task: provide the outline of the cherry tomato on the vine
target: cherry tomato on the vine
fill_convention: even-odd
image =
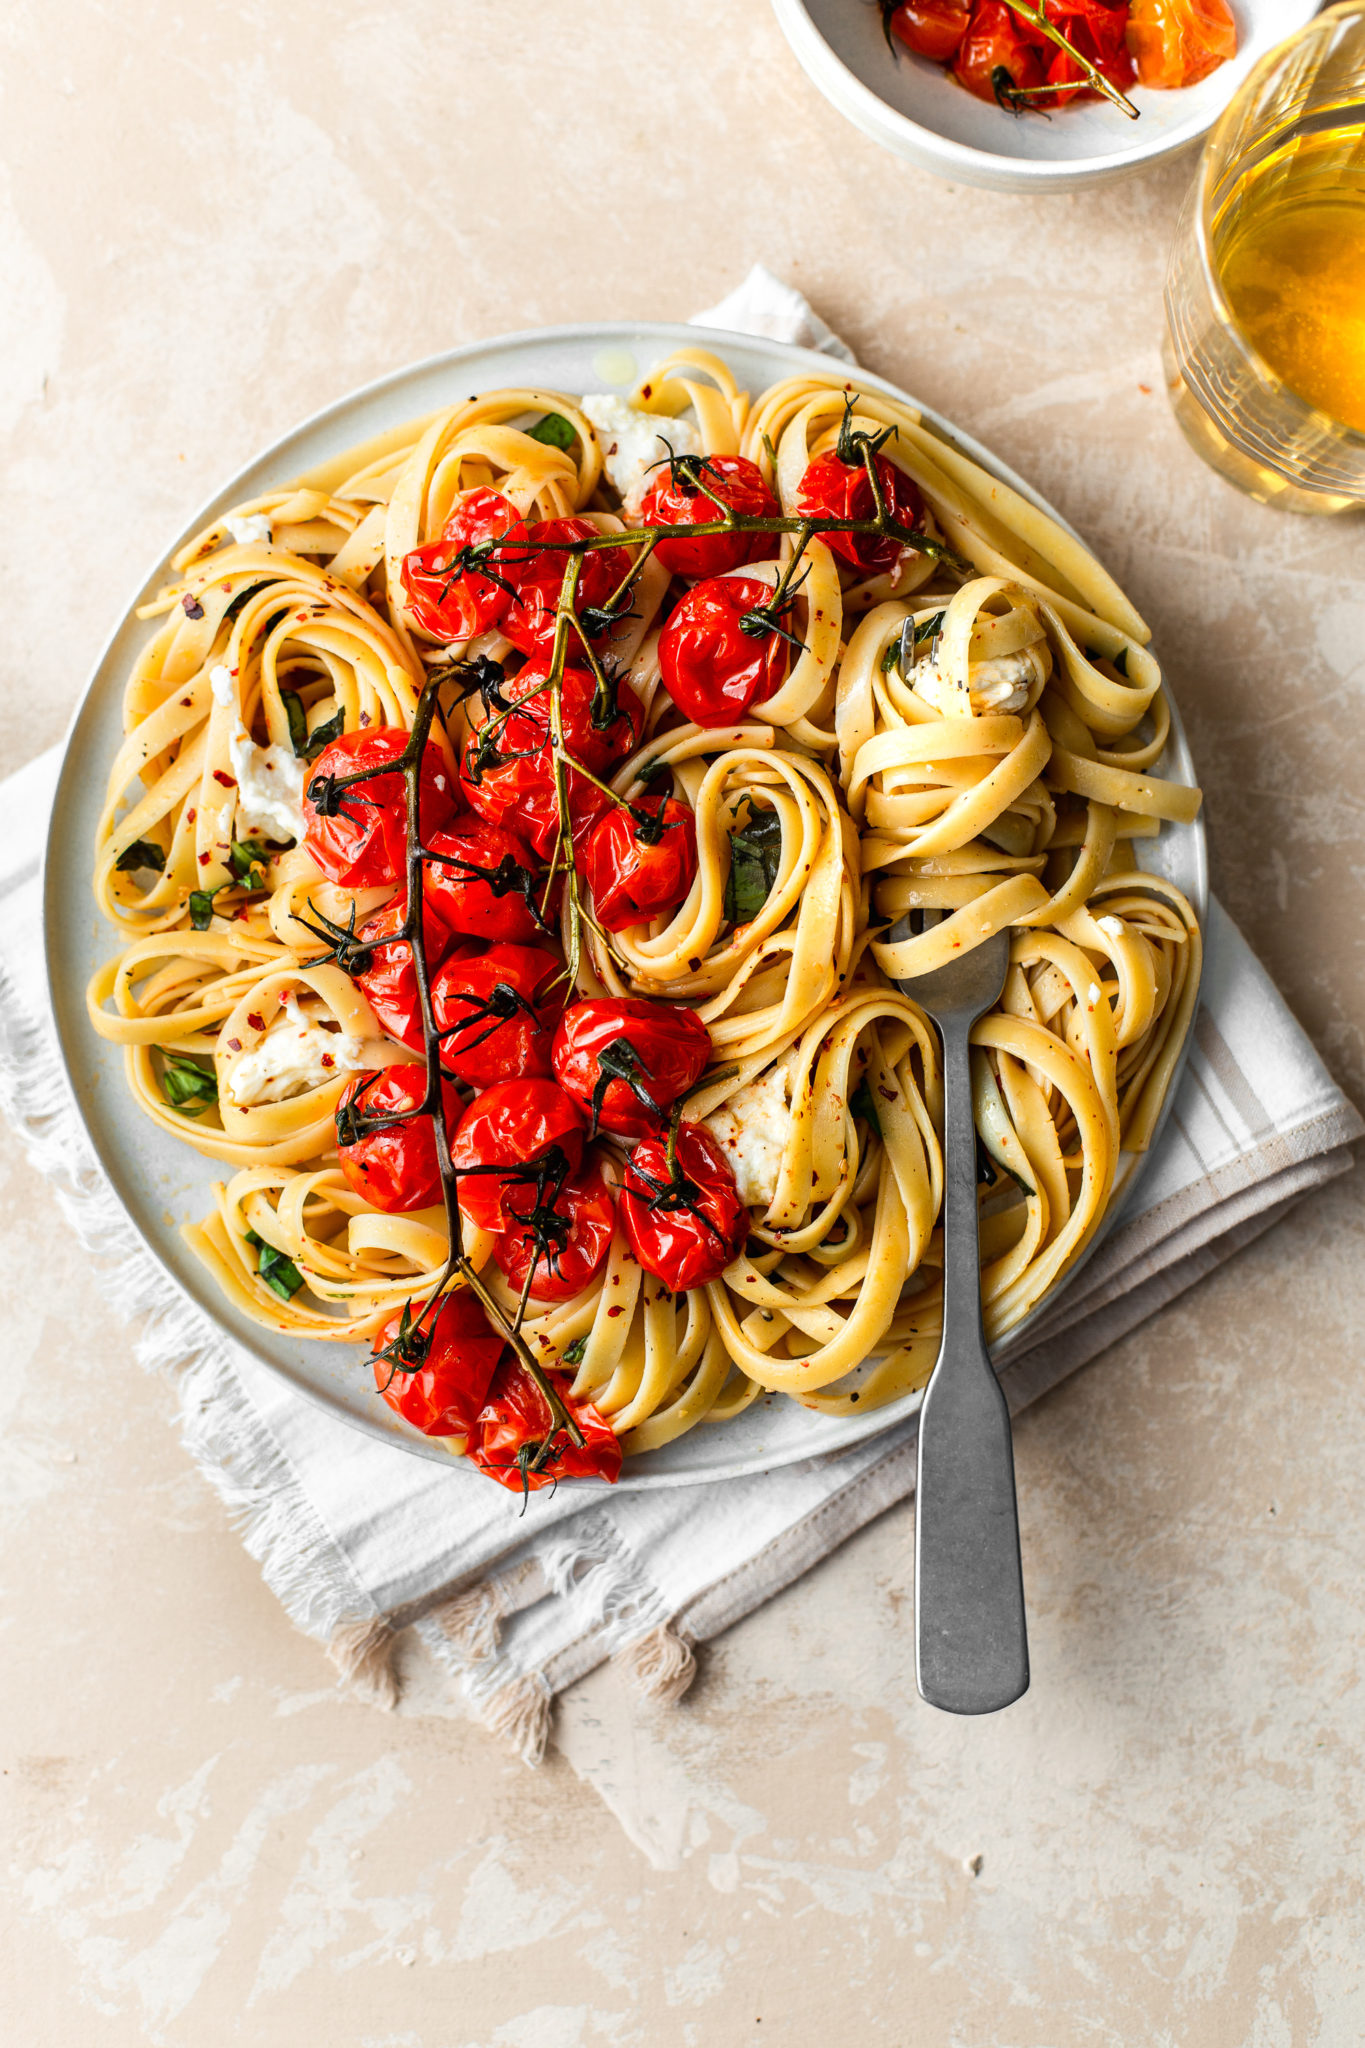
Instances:
[[[914,53],[944,64],[948,63],[956,53],[970,23],[970,8],[956,0],[907,0],[890,14],[890,31]]]
[[[513,536],[496,556],[496,569],[515,593],[502,621],[502,629],[517,648],[529,653],[548,646],[555,634],[557,608],[571,550],[550,544],[585,540],[599,531],[586,519],[564,518],[533,523]],[[625,546],[585,550],[575,593],[574,611],[579,615],[605,606],[627,573],[630,551]]]
[[[459,568],[458,561],[462,551],[504,537],[519,524],[515,508],[501,493],[482,487],[461,494],[439,538],[408,553],[401,564],[401,581],[413,615],[420,627],[434,638],[446,642],[467,640],[499,623],[511,601],[510,591],[500,582],[474,568]]]
[[[876,506],[871,482],[862,459],[847,463],[833,450],[816,457],[808,466],[797,489],[797,510],[814,516],[865,520],[875,517]],[[902,542],[886,534],[828,531],[819,536],[835,554],[866,576],[894,570],[906,548]],[[912,480],[879,451],[872,458],[887,512],[906,528],[920,525],[924,501]]]
[[[333,882],[356,889],[400,881],[405,871],[407,826],[405,775],[398,771],[376,774],[348,789],[334,789],[335,815],[324,815],[318,806],[325,799],[329,780],[394,762],[405,752],[410,734],[399,728],[375,727],[345,733],[326,747],[313,766],[304,792],[305,844],[320,869]],[[440,749],[430,741],[424,750],[419,777],[420,826],[423,836],[445,824],[457,807],[456,783]]]
[[[385,1034],[417,1051],[424,1049],[420,998],[411,942],[392,936],[403,927],[406,915],[406,893],[385,906],[362,926],[356,939],[369,953],[369,964],[353,975]],[[428,972],[434,975],[450,947],[450,934],[424,894],[423,934]]]
[[[425,868],[424,900],[452,932],[479,937],[526,942],[546,935],[536,915],[545,887],[533,853],[519,834],[476,817],[463,819],[428,836],[425,846],[434,857]]]
[[[1237,27],[1225,0],[1133,0],[1127,30],[1127,46],[1136,62],[1136,76],[1145,87],[1176,88],[1194,85],[1237,52]]]
[[[698,1015],[682,1005],[637,998],[602,997],[577,1001],[567,1009],[555,1035],[552,1051],[553,1070],[562,1087],[591,1113],[595,1110],[597,1126],[613,1134],[639,1140],[660,1128],[672,1103],[694,1086],[711,1059],[711,1035]]]
[[[485,949],[474,944],[457,946],[443,964],[432,985],[433,1006],[441,1041],[442,1066],[453,1076],[478,1088],[521,1076],[549,1076],[551,1040],[563,1008],[562,963],[545,949],[499,942]]]
[[[338,1158],[347,1181],[355,1191],[385,1213],[403,1213],[439,1204],[444,1197],[431,1116],[415,1112],[426,1095],[426,1065],[404,1063],[358,1074],[345,1089],[336,1116]],[[402,1116],[404,1120],[366,1134],[355,1130],[367,1118]],[[443,1113],[449,1126],[460,1107],[453,1090],[442,1084]]]
[[[645,526],[676,528],[712,523],[724,517],[726,508],[743,518],[781,518],[781,509],[756,463],[736,455],[714,455],[704,458],[680,458],[657,471],[643,501],[642,514]],[[775,552],[774,537],[763,532],[741,531],[691,539],[672,535],[655,543],[654,558],[672,574],[695,578],[713,577]]]
[[[1001,95],[999,88],[1027,91],[1044,83],[1043,66],[1028,37],[1023,34],[1024,22],[1001,0],[979,0],[951,70],[951,75],[972,94],[989,103],[997,103]]]
[[[737,722],[755,701],[765,702],[781,687],[789,663],[789,644],[774,627],[756,616],[773,600],[773,586],[762,578],[724,575],[693,586],[676,606],[663,629],[658,646],[661,676],[671,698],[686,717],[703,728]]]
[[[564,1477],[598,1477],[614,1484],[623,1462],[620,1444],[607,1422],[590,1402],[572,1400],[567,1375],[547,1374],[584,1435],[583,1445],[575,1446],[563,1432],[551,1441],[551,1455],[535,1470],[530,1469],[551,1430],[551,1413],[548,1403],[520,1361],[510,1356],[496,1372],[467,1453],[480,1470],[512,1491],[522,1493],[541,1489]]]
[[[648,1136],[635,1148],[627,1165],[619,1206],[623,1228],[638,1263],[676,1293],[714,1280],[744,1247],[750,1216],[738,1193],[734,1175],[718,1143],[704,1126],[683,1121],[678,1128],[675,1173],[670,1176],[664,1136]]]
[[[494,1258],[512,1286],[520,1292],[532,1273],[529,1292],[533,1300],[564,1301],[581,1292],[601,1270],[609,1253],[615,1214],[614,1196],[596,1167],[589,1164],[567,1179],[557,1191],[550,1187],[539,1202],[534,1188],[513,1186],[504,1197],[504,1208],[521,1220],[494,1241]]]
[[[515,1214],[507,1209],[505,1197],[529,1186],[534,1192],[534,1176],[516,1169],[531,1169],[557,1147],[568,1173],[579,1167],[585,1136],[584,1116],[576,1101],[554,1081],[536,1077],[497,1082],[477,1097],[463,1115],[451,1141],[452,1162],[459,1173],[459,1201],[462,1212],[477,1226],[498,1233],[514,1226]],[[487,1168],[507,1168],[507,1173],[489,1172]]]
[[[419,1323],[421,1304],[409,1304],[406,1332],[402,1312],[390,1319],[376,1335],[373,1368],[376,1385],[390,1407],[427,1436],[469,1435],[478,1424],[506,1342],[494,1328],[479,1302],[465,1290],[447,1295],[432,1323]]]
[[[533,659],[500,690],[510,710],[493,709],[488,724],[470,735],[461,766],[460,784],[470,808],[489,822],[518,831],[542,858],[549,858],[559,835],[559,812],[551,734],[550,690],[543,688],[549,665]],[[602,774],[636,745],[643,725],[643,710],[635,691],[624,679],[609,685],[606,702],[599,704],[597,683],[589,670],[567,667],[561,681],[561,713],[566,750],[592,772]],[[608,805],[609,798],[567,762],[563,770],[573,836],[576,842]]]
[[[616,931],[669,913],[687,897],[698,870],[695,815],[689,807],[672,797],[639,798],[630,808],[614,804],[595,825],[583,848],[582,867],[592,895],[595,916],[606,930]],[[633,814],[637,810],[648,815],[650,823],[642,825]]]
[[[634,750],[643,732],[644,712],[639,696],[626,678],[607,675],[603,689],[590,669],[570,663],[565,664],[560,685],[561,720],[567,751],[588,768],[600,774]],[[551,664],[547,653],[530,657],[520,671],[503,685],[503,697],[520,708],[507,722],[523,732],[522,720],[533,720],[547,740],[551,731],[551,692],[546,686]],[[514,741],[519,748],[526,744],[524,737]]]

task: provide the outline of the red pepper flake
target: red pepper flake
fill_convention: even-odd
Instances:
[[[609,1318],[617,1317],[624,1313],[623,1309],[619,1304],[608,1308],[607,1314]]]
[[[335,1064],[334,1056],[325,1053],[321,1055],[321,1063],[324,1068],[332,1068]]]
[[[202,866],[209,864],[211,856],[208,852],[201,852],[198,856],[198,864]]]
[[[182,607],[187,617],[196,621],[201,619],[205,616],[204,609],[193,594],[186,592],[181,599]]]
[[[192,807],[187,810],[186,817],[187,822],[191,824],[195,822],[197,814],[196,808]]]
[[[228,1049],[234,1052],[238,1052],[242,1049],[240,1040],[235,1038],[231,1038],[227,1041]]]
[[[248,1022],[251,1027],[258,1031],[263,1031],[265,1027],[263,1017],[258,1013],[248,1013]]]
[[[213,770],[213,776],[216,781],[226,788],[233,788],[237,786],[236,778],[226,771],[220,770]]]
[[[193,701],[192,698],[187,696],[180,700],[182,707],[192,708]]]
[[[371,720],[370,716],[367,712],[362,710],[359,714],[358,722],[359,726],[363,728],[367,727],[371,724]]]

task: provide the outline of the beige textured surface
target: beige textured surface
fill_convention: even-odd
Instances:
[[[1028,1700],[995,1723],[953,1724],[914,1699],[909,1609],[911,1514],[898,1511],[708,1654],[695,1694],[672,1714],[639,1714],[608,1674],[578,1689],[561,1719],[562,1754],[533,1777],[448,1713],[417,1672],[412,1714],[390,1720],[337,1698],[318,1650],[292,1633],[168,1428],[171,1394],[140,1376],[40,1182],[4,1147],[0,1459],[6,1647],[0,1678],[0,2037],[19,2048],[340,2044],[357,2048],[838,2047],[855,2041],[932,2048],[1352,2048],[1365,2034],[1359,1866],[1365,1723],[1361,1188],[1342,1183],[1032,1414],[1017,1430],[1035,1672]],[[1154,623],[1207,783],[1218,884],[1346,1086],[1365,1095],[1360,749],[1365,723],[1365,586],[1360,525],[1296,523],[1242,501],[1197,466],[1167,417],[1156,356],[1163,256],[1189,162],[1106,192],[1027,202],[942,187],[864,145],[805,83],[761,0],[416,0],[373,6],[11,0],[0,21],[0,542],[4,555],[1,770],[57,737],[122,596],[197,499],[264,440],[363,379],[446,345],[513,327],[618,314],[674,317],[715,299],[759,256],[797,281],[867,359],[990,440],[1090,536]]]

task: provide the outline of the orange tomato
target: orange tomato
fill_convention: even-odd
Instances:
[[[1173,89],[1196,84],[1237,52],[1236,26],[1225,0],[1132,0],[1126,40],[1136,66],[1138,82],[1150,88]]]

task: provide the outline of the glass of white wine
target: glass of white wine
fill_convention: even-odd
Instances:
[[[1168,386],[1178,422],[1194,447],[1216,470],[1255,498],[1299,511],[1334,512],[1365,504],[1365,0],[1331,7],[1252,70],[1212,133],[1180,219],[1167,273],[1165,361]]]

